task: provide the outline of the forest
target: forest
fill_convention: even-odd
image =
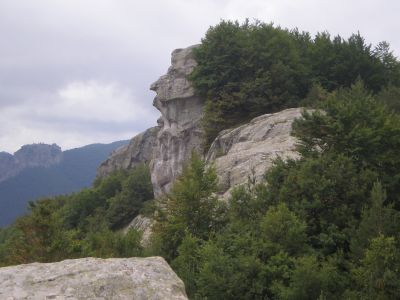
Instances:
[[[72,194],[29,201],[28,205],[30,212],[20,216],[13,224],[0,230],[0,266],[37,262],[53,262],[69,258],[104,257],[163,256],[184,283],[189,299],[400,299],[400,291],[400,64],[385,41],[372,48],[358,32],[347,39],[324,32],[312,37],[306,32],[285,29],[257,21],[244,23],[221,21],[218,25],[210,27],[195,54],[198,65],[190,77],[205,102],[203,120],[205,150],[220,130],[237,126],[259,115],[293,107],[314,108],[313,114],[303,110],[302,117],[293,121],[292,134],[299,140],[295,148],[302,156],[296,160],[278,157],[264,175],[265,182],[257,182],[253,174],[248,174],[248,183],[234,189],[228,202],[218,201],[217,194],[221,189],[213,163],[207,166],[199,153],[192,152],[169,192],[154,200],[148,165],[141,164],[130,170],[117,170],[107,177],[96,179],[91,187]],[[139,213],[153,219],[151,243],[145,247],[140,243],[143,232],[130,229],[125,236],[119,231]]]

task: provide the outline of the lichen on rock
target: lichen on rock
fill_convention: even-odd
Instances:
[[[0,299],[20,300],[47,299],[67,299],[71,300],[86,299],[100,299],[104,300],[119,299],[187,299],[183,282],[176,275],[163,258],[159,257],[143,258],[109,259],[89,258],[79,259],[45,264],[37,263],[0,268]]]

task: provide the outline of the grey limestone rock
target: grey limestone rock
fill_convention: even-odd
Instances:
[[[201,145],[202,140],[200,139],[201,132],[199,120],[203,113],[203,103],[200,97],[195,95],[195,88],[191,86],[191,82],[187,78],[197,64],[193,57],[193,49],[198,46],[196,45],[183,49],[177,49],[172,52],[171,65],[166,75],[162,76],[155,82],[151,85],[150,89],[156,92],[157,96],[154,99],[153,104],[162,114],[162,120],[158,123],[162,126],[158,132],[156,146],[150,166],[155,197],[159,197],[163,193],[169,191],[177,174],[181,169],[183,161],[189,156],[192,149],[201,153],[203,152]]]
[[[283,158],[298,158],[299,154],[295,150],[296,138],[290,135],[292,122],[296,118],[301,117],[301,108],[289,109],[276,113],[263,115],[254,119],[249,123],[235,129],[231,129],[222,131],[212,144],[206,160],[209,163],[214,160],[223,190],[220,196],[220,200],[227,200],[233,187],[246,183],[254,168],[256,178],[259,183],[264,181],[262,174],[273,166],[272,160],[279,155]]]
[[[157,126],[148,129],[132,138],[129,144],[125,146],[119,148],[115,150],[111,153],[109,158],[100,165],[97,170],[96,177],[105,177],[113,171],[113,170],[122,168],[129,170],[141,162],[147,162],[150,160],[158,130]]]
[[[163,258],[158,257],[144,258],[110,259],[86,258],[45,264],[37,263],[0,268],[0,299],[9,300],[44,300],[49,299],[66,300],[91,299],[95,300],[128,299],[187,299],[183,282],[176,275]]]

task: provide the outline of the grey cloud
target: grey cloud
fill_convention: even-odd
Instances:
[[[210,26],[218,23],[220,19],[238,19],[242,22],[246,16],[290,28],[297,27],[314,35],[317,31],[329,30],[332,35],[340,34],[346,38],[358,29],[368,42],[374,44],[382,40],[387,40],[395,51],[395,55],[400,55],[400,46],[397,36],[397,16],[400,6],[396,1],[382,0],[377,6],[376,1],[347,1],[339,0],[334,2],[311,0],[301,1],[243,0],[169,0],[165,1],[95,0],[44,0],[38,1],[24,0],[0,1],[0,33],[1,37],[0,58],[0,151],[14,152],[23,144],[40,141],[50,143],[56,142],[63,148],[82,146],[90,142],[108,142],[130,134],[135,134],[155,125],[159,112],[151,105],[155,93],[149,90],[149,85],[165,73],[170,64],[170,53],[177,48],[182,48],[198,43]],[[117,101],[119,109],[112,109],[113,116],[108,119],[100,120],[104,110],[92,109],[100,118],[88,118],[84,115],[90,113],[90,104],[74,106],[77,112],[73,117],[73,109],[68,108],[71,103],[59,97],[59,92],[74,83],[87,84],[94,81],[102,88],[116,83],[115,95],[124,99]],[[96,104],[111,109],[114,102],[112,98],[104,98]],[[120,115],[126,117],[127,107],[132,110],[132,120],[117,121]],[[136,109],[142,110],[139,118],[135,114]],[[124,98],[122,93],[130,94]]]

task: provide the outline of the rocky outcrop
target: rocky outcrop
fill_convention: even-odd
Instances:
[[[168,265],[163,258],[158,257],[144,258],[112,259],[86,258],[45,264],[37,263],[0,268],[0,299],[16,300],[51,299],[69,299],[73,300],[82,299],[179,299],[187,299],[183,283]]]
[[[119,148],[115,150],[111,153],[109,158],[100,165],[97,170],[96,177],[105,177],[109,174],[114,170],[123,168],[129,170],[141,162],[146,162],[146,163],[150,160],[152,151],[155,144],[156,139],[159,127],[155,126],[137,135],[131,139],[129,144],[125,146]]]
[[[153,223],[152,219],[144,217],[145,216],[139,215],[132,220],[129,224],[122,228],[122,233],[126,235],[129,230],[129,229],[133,228],[138,231],[142,231],[143,233],[141,241],[141,245],[145,247],[149,247],[151,242],[150,243],[151,232],[152,234],[151,227],[152,223]]]
[[[49,167],[56,164],[60,163],[63,159],[63,155],[60,147],[55,144],[50,145],[44,144],[33,144],[31,145],[26,145],[21,147],[21,149],[14,153],[14,155],[4,152],[0,152],[0,182],[5,180],[16,175],[25,168],[32,167],[40,166]]]
[[[262,115],[254,119],[249,123],[235,129],[223,130],[212,144],[206,160],[209,163],[215,160],[215,166],[217,170],[223,190],[220,196],[220,200],[227,200],[233,187],[246,183],[248,180],[248,175],[252,175],[252,169],[254,169],[256,178],[259,183],[264,181],[262,174],[273,166],[272,160],[278,156],[296,158],[300,156],[295,150],[295,144],[298,140],[290,135],[292,122],[296,118],[301,117],[301,108],[294,109],[288,109],[278,113]]]
[[[191,86],[191,82],[187,78],[197,64],[193,57],[193,49],[198,46],[194,45],[185,49],[177,49],[172,52],[171,65],[166,74],[151,85],[150,89],[156,92],[157,96],[154,98],[153,105],[161,112],[162,116],[161,127],[157,136],[156,146],[150,166],[155,197],[159,196],[164,192],[168,192],[177,174],[181,169],[183,161],[189,156],[192,149],[202,153],[201,142],[201,131],[199,121],[202,115],[202,108],[203,104],[199,96],[195,96],[195,88]]]

